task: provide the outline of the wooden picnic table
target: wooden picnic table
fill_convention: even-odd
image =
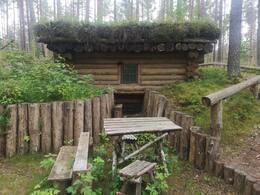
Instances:
[[[166,117],[137,117],[135,118],[110,118],[104,120],[104,128],[107,135],[112,137],[113,143],[113,170],[117,169],[116,168],[118,163],[120,164],[131,158],[156,143],[160,143],[157,145],[159,146],[158,150],[161,154],[158,154],[164,162],[165,158],[162,148],[162,140],[171,132],[180,131],[182,128],[174,123]],[[157,135],[156,138],[135,151],[127,156],[120,159],[120,153],[118,149],[121,146],[120,143],[122,141],[121,137],[125,135],[134,134],[140,134],[142,133],[153,133]]]

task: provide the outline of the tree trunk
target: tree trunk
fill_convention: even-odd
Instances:
[[[60,13],[62,13],[61,10],[62,12],[61,8],[61,4],[60,0],[56,0],[57,6],[57,19],[61,19],[62,14]]]
[[[200,17],[202,18],[206,17],[206,11],[205,4],[205,0],[200,0]]]
[[[231,4],[230,23],[229,42],[228,64],[228,75],[229,79],[235,79],[240,76],[240,53],[241,37],[241,33],[242,7],[243,0],[232,0]]]
[[[56,9],[56,4],[57,6],[56,1],[57,0],[53,0],[53,10],[54,20],[56,20],[57,16]]]
[[[24,16],[25,18],[24,11],[24,2],[25,1],[21,0],[19,1],[18,2],[19,13],[20,27],[20,46],[22,50],[26,50],[26,43],[25,28],[25,23]]]
[[[29,41],[30,45],[29,46],[31,51],[34,48],[35,44],[34,40],[33,27],[35,25],[36,21],[34,10],[33,0],[29,0],[27,1],[28,5],[28,10],[29,18],[28,25]]]
[[[114,7],[113,11],[114,19],[115,23],[117,20],[117,2],[118,1],[114,0]]]
[[[165,0],[161,0],[160,3],[159,18],[160,21],[163,21],[165,18]]]
[[[6,33],[7,41],[9,38],[9,4],[8,0],[6,0]]]
[[[79,22],[80,16],[80,2],[81,1],[77,0],[77,8],[76,6],[77,10],[76,8],[77,15],[77,19]]]
[[[257,66],[260,66],[260,0],[258,0],[258,23],[257,38]]]
[[[90,16],[90,0],[86,0],[86,7],[85,18],[86,22],[89,22]]]
[[[218,62],[222,62],[223,57],[222,54],[222,47],[223,43],[222,42],[223,36],[222,32],[223,28],[222,25],[223,27],[223,0],[220,0],[219,3],[219,15],[218,19],[219,23],[219,29],[221,30],[221,34],[218,42],[218,47],[217,60]]]
[[[104,5],[102,4],[104,4],[104,0],[97,0],[97,21],[98,23],[102,23],[103,22],[103,18],[104,12],[103,14],[104,9]]]
[[[193,18],[194,2],[194,0],[189,0],[189,19],[192,20]]]
[[[140,4],[139,0],[136,0],[136,21],[139,21],[139,4]]]
[[[15,43],[16,37],[16,15],[15,11],[13,11],[13,39]],[[13,1],[13,10],[16,10],[15,9],[15,1]]]

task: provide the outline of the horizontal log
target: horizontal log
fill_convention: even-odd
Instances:
[[[180,80],[184,80],[187,78],[184,76],[178,76],[180,77],[175,77],[175,79],[173,80],[163,80],[159,81],[161,80],[155,81],[157,80],[153,81],[142,81],[141,84],[144,85],[151,85],[156,86],[171,84],[175,82],[176,81]]]
[[[118,69],[111,69],[105,68],[107,69],[81,69],[77,71],[80,74],[85,74],[100,75],[117,75],[118,73]]]
[[[109,81],[111,80],[106,81],[102,80],[104,81],[97,80],[93,82],[95,83],[93,84],[98,85],[114,85],[119,84],[119,81],[114,81],[116,80]]]
[[[247,88],[253,85],[258,84],[260,83],[260,76],[256,76],[252,78],[235,85],[233,85],[229,87],[219,91],[211,94],[202,98],[202,103],[206,106],[211,106],[219,102],[224,99],[233,95],[241,91],[242,90]]]
[[[164,69],[162,68],[158,70],[158,69],[142,68],[141,70],[141,74],[144,75],[169,75],[173,74],[177,75],[180,74],[182,75],[186,73],[186,70],[184,68],[168,69]]]
[[[115,64],[106,63],[108,64],[104,63],[100,64],[91,64],[87,62],[87,61],[86,59],[86,64],[76,64],[71,66],[78,70],[85,69],[109,69],[107,68],[111,69],[109,68],[113,69],[117,69],[118,67],[118,66],[115,62]]]
[[[96,81],[118,81],[119,79],[118,75],[93,75],[93,79]]]
[[[141,76],[141,81],[165,81],[163,80],[170,81],[179,80],[180,78],[183,79],[185,78],[185,75],[184,75],[180,77],[180,75],[145,75]]]
[[[169,63],[155,63],[153,62],[149,64],[140,64],[141,66],[141,68],[156,69],[162,69],[175,68],[179,69],[177,68],[183,68],[185,67],[187,63],[185,59],[185,61],[182,62],[184,63],[176,62],[175,62],[171,60],[171,63],[167,62]]]

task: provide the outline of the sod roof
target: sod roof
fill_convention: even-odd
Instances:
[[[73,51],[80,52],[90,52],[99,51],[104,52],[113,50],[118,51],[136,51],[138,52],[145,51],[145,47],[150,51],[156,51],[159,49],[152,49],[156,44],[156,48],[161,44],[166,44],[166,47],[171,47],[171,50],[174,50],[173,46],[169,46],[169,44],[188,43],[201,43],[206,44],[214,42],[219,38],[220,31],[213,23],[207,22],[193,22],[171,23],[111,23],[105,24],[83,23],[75,23],[64,21],[56,21],[35,25],[35,33],[39,42],[46,43],[50,49],[61,52]],[[159,50],[163,47],[160,45]]]

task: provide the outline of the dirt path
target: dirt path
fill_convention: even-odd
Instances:
[[[221,155],[221,159],[225,162],[229,163],[239,169],[256,178],[260,180],[260,126],[258,126],[253,129],[249,136],[245,137],[246,138],[241,138],[241,144],[237,146],[225,147]]]

